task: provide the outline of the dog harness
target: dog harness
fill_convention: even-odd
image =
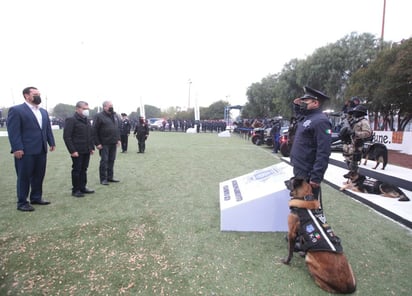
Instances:
[[[343,248],[340,243],[341,241],[339,237],[335,235],[332,229],[327,223],[322,209],[313,210],[301,208],[293,208],[292,210],[298,214],[300,221],[300,228],[298,232],[298,236],[300,239],[301,250],[305,251],[309,250],[314,251],[329,251],[337,253],[343,253]]]
[[[359,181],[362,182],[362,186],[366,191],[367,193],[376,194],[381,194],[381,192],[379,189],[379,187],[382,182],[381,182],[376,179],[368,177],[362,176],[364,178],[361,178],[360,176]]]

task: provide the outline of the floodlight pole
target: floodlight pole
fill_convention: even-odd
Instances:
[[[385,19],[386,9],[386,0],[384,0],[383,7],[382,25],[381,32],[381,49],[383,48],[384,36]]]
[[[189,85],[189,89],[188,100],[188,107],[187,107],[189,110],[190,106],[190,90],[192,82],[190,78],[188,81]]]

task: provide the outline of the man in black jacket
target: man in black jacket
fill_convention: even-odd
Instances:
[[[127,152],[128,144],[128,137],[130,133],[131,129],[131,124],[128,118],[126,113],[121,113],[122,118],[121,120],[120,131],[121,145],[122,151],[120,152],[124,153]]]
[[[146,148],[145,143],[149,134],[149,129],[148,125],[146,121],[143,117],[139,117],[139,121],[135,128],[134,133],[135,137],[136,136],[138,143],[138,153],[144,153]]]
[[[110,100],[103,103],[103,111],[97,114],[93,122],[94,138],[95,144],[101,158],[99,168],[100,181],[102,185],[109,185],[109,182],[118,182],[120,181],[113,178],[114,171],[113,171],[116,154],[117,146],[120,146],[120,139],[119,118],[113,109],[113,104]]]
[[[80,101],[76,105],[76,109],[74,115],[66,119],[63,135],[63,139],[72,159],[72,169],[71,173],[72,183],[72,196],[77,197],[82,197],[86,194],[94,193],[94,190],[89,189],[86,187],[87,181],[87,171],[89,164],[90,157],[94,152],[94,144],[91,125],[88,120],[89,112],[88,102]]]
[[[315,198],[318,199],[320,192],[320,185],[328,166],[331,149],[330,145],[331,141],[331,132],[332,126],[327,116],[322,111],[324,103],[329,100],[328,96],[321,92],[306,86],[304,88],[305,94],[301,97],[294,100],[294,104],[299,108],[297,116],[299,118],[290,156],[293,169],[294,177],[301,177],[309,181],[312,188]]]

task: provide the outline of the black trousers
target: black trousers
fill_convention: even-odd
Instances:
[[[101,156],[99,168],[100,181],[106,180],[113,179],[114,173],[113,168],[114,170],[114,164],[116,156],[117,146],[117,144],[111,144],[107,145],[103,145],[103,147],[99,152],[100,158]]]
[[[127,151],[128,145],[128,136],[127,134],[125,135],[121,135],[120,137],[121,141],[121,145],[122,151],[123,152]]]
[[[137,135],[138,147],[138,149],[140,153],[144,153],[145,151],[145,147],[146,135]]]
[[[80,153],[78,157],[72,157],[72,169],[71,173],[72,181],[72,192],[75,192],[83,190],[86,188],[87,180],[87,170],[89,165],[90,157],[90,153],[85,153],[87,154],[81,154]]]

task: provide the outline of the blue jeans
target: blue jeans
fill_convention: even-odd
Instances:
[[[280,148],[279,146],[280,146],[279,144],[280,134],[275,134],[273,140],[273,152],[278,153],[278,152]]]

